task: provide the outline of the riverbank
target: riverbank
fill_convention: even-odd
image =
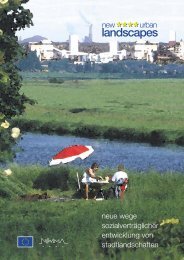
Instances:
[[[124,129],[113,127],[104,127],[96,125],[82,125],[78,126],[64,125],[57,122],[50,121],[48,122],[44,122],[36,120],[15,119],[11,122],[13,126],[19,126],[23,133],[30,132],[48,134],[55,134],[63,136],[64,135],[70,135],[82,137],[95,138],[103,138],[111,140],[115,140],[133,142],[148,143],[158,146],[166,144],[176,144],[184,147],[184,135],[182,131],[174,131],[160,130],[144,131],[142,132],[139,130],[128,128],[122,128]]]
[[[76,193],[77,186],[76,171],[82,172],[80,168],[62,167],[56,167],[52,168],[36,166],[22,167],[11,165],[12,175],[6,177],[2,175],[2,168],[0,171],[0,201],[1,209],[0,213],[1,221],[1,234],[4,234],[1,238],[0,252],[3,259],[9,259],[12,255],[16,255],[17,259],[25,259],[25,251],[16,248],[16,242],[17,236],[22,235],[34,236],[34,249],[26,251],[26,257],[28,260],[38,257],[53,259],[88,259],[96,259],[98,254],[98,259],[112,259],[119,257],[142,259],[146,257],[146,259],[162,258],[166,256],[171,259],[179,259],[183,253],[182,242],[179,235],[183,233],[183,225],[181,221],[184,217],[183,204],[183,175],[178,173],[172,173],[159,174],[155,172],[139,173],[129,172],[130,185],[125,197],[123,204],[117,200],[111,199],[103,201],[96,201],[92,200],[86,201],[82,199],[67,202],[41,201],[29,201],[22,199],[21,195],[28,194],[42,194],[45,192],[52,197],[70,197]],[[152,223],[159,224],[164,219],[179,219],[179,224],[166,224],[155,229],[149,228],[136,229],[132,227],[125,229],[107,228],[107,224],[116,224],[120,223],[129,224],[137,223],[142,224]],[[137,248],[126,248],[126,249],[114,247],[108,248],[102,247],[107,241],[110,245],[114,242],[125,243],[158,243],[159,248],[151,248],[147,247]],[[103,234],[111,234],[140,234],[140,238],[117,238],[113,238],[105,239]],[[42,241],[48,238],[58,240],[64,240],[66,244],[56,243],[48,243]],[[113,173],[115,169],[107,169],[99,172],[103,176],[107,173]],[[127,219],[121,220],[117,219],[115,215],[119,216],[125,214]],[[153,234],[149,238],[143,239],[142,234],[146,233]],[[110,220],[106,218],[107,214],[111,216]],[[76,245],[76,236],[78,242]]]
[[[18,125],[26,131],[40,131],[43,133],[69,134],[86,137],[116,139],[137,142],[147,142],[156,145],[160,145],[164,143],[175,143],[180,145],[184,145],[184,107],[183,102],[184,96],[183,92],[184,79],[166,79],[144,80],[87,80],[65,81],[61,84],[50,83],[46,80],[34,80],[24,81],[23,92],[29,97],[33,99],[37,102],[34,106],[27,106],[25,114],[18,119],[15,119],[14,124]]]

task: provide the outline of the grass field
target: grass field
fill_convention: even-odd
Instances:
[[[28,96],[36,100],[37,104],[34,106],[27,106],[26,112],[21,119],[33,120],[37,120],[42,123],[46,123],[58,124],[70,130],[70,131],[80,126],[94,126],[104,131],[112,127],[118,129],[131,129],[136,132],[148,133],[154,130],[159,130],[163,131],[169,141],[175,141],[176,137],[184,137],[184,80],[180,79],[158,79],[153,80],[98,80],[66,81],[62,84],[52,84],[45,80],[40,80],[24,81],[23,92]]]
[[[116,199],[112,199],[104,201],[82,200],[84,199],[65,202],[35,201],[34,202],[21,200],[19,195],[26,194],[43,193],[44,190],[33,189],[35,180],[41,175],[45,175],[45,183],[49,180],[46,176],[48,173],[51,175],[59,171],[62,177],[62,171],[67,170],[59,168],[49,169],[36,166],[25,167],[11,166],[12,172],[12,176],[6,177],[0,176],[0,203],[1,209],[0,213],[1,221],[0,229],[1,235],[0,253],[2,259],[26,259],[30,260],[35,259],[46,259],[50,260],[69,259],[73,260],[77,259],[81,259],[85,260],[90,259],[94,260],[99,259],[136,259],[140,260],[169,259],[176,260],[181,259],[184,252],[183,241],[182,235],[184,226],[183,225],[184,214],[183,205],[183,175],[178,173],[168,174],[161,175],[153,172],[143,174],[139,173],[129,173],[130,183],[129,190],[126,192],[123,204]],[[153,249],[148,248],[126,249],[110,248],[104,249],[101,243],[112,243],[117,241],[122,242],[147,242],[158,243],[159,248]],[[47,190],[50,196],[70,196],[75,192],[77,184],[75,176],[76,168],[69,168],[69,185],[68,190],[64,191],[60,188],[58,182],[58,188]],[[125,229],[103,228],[102,224],[111,224],[114,223],[128,224],[133,223],[158,223],[158,228],[154,230],[149,228],[140,230],[132,228]],[[138,240],[122,238],[117,239],[104,239],[102,234],[117,233],[124,233],[136,234],[153,234],[153,237],[144,239],[140,237]],[[30,235],[34,236],[34,249],[17,249],[16,240],[18,235]],[[136,218],[123,220],[117,219],[105,219],[101,214],[109,214],[113,215],[126,214],[132,214]],[[41,244],[41,238],[58,239],[62,239],[69,244],[64,245],[56,244]],[[167,224],[159,226],[163,219],[171,219],[172,217],[180,220],[179,224]],[[105,169],[101,174],[105,175]],[[112,173],[114,169],[108,170]]]
[[[184,175],[180,173],[167,173],[159,174],[155,172],[138,173],[134,172],[128,172],[130,182],[123,203],[115,199],[101,201],[78,199],[76,171],[82,173],[82,169],[77,169],[69,167],[56,167],[52,168],[37,166],[22,167],[11,164],[12,176],[4,176],[0,168],[0,217],[1,221],[0,230],[0,259],[21,260],[25,259],[32,260],[88,260],[104,260],[108,259],[121,260],[181,260],[184,254],[184,209],[183,205]],[[49,84],[47,80],[37,80],[24,81],[22,90],[26,95],[38,101],[35,106],[27,106],[25,114],[20,118],[25,124],[24,130],[29,131],[42,129],[46,132],[56,128],[62,132],[62,127],[71,133],[83,126],[87,126],[102,131],[110,128],[145,133],[149,133],[154,130],[161,130],[167,137],[169,141],[174,141],[179,137],[184,137],[184,90],[184,80],[100,80],[66,81],[62,84]],[[29,195],[42,194],[46,192],[50,197],[69,197],[73,196],[76,200],[63,202],[47,201],[27,201],[22,195]],[[159,248],[123,248],[113,247],[104,248],[103,244],[108,242],[111,246],[114,242],[131,243],[157,243]],[[133,227],[126,228],[117,228],[103,227],[102,224],[119,224],[144,224],[148,223],[158,225],[155,230],[148,228],[139,230]],[[34,236],[34,249],[17,249],[17,236],[27,236]],[[119,233],[134,234],[140,235],[139,239],[133,238],[104,238],[104,234],[115,234]],[[128,219],[119,220],[119,214],[135,215],[135,220]],[[41,239],[48,240],[64,240],[67,244],[50,242],[41,244]],[[107,173],[113,173],[116,169],[107,169],[98,173],[103,176]],[[104,219],[103,214],[117,215],[118,218]],[[143,238],[142,234],[147,234],[149,238]],[[165,224],[161,226],[162,220],[167,220]],[[177,223],[171,223],[173,218]]]

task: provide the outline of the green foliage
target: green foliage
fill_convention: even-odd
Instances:
[[[46,134],[52,133],[56,133],[60,135],[66,134],[70,133],[69,129],[68,129],[64,126],[58,122],[59,123],[52,122],[48,122],[44,123],[40,121],[36,120],[17,119],[16,119],[14,119],[12,124],[13,126],[17,126],[18,125],[21,129],[23,131],[29,132],[28,131],[32,132],[36,132],[40,131],[42,133],[48,133]]]
[[[166,78],[183,78],[184,66],[175,63],[173,64],[168,64],[160,66],[160,65],[154,63],[150,63],[144,60],[117,60],[112,62],[99,64],[93,62],[87,61],[83,64],[75,64],[68,59],[61,59],[63,60],[51,61],[48,62],[48,67],[50,72],[67,72],[70,74],[69,78],[86,78],[85,74],[89,75],[86,77],[93,79],[98,78],[104,78],[129,79],[133,79]],[[167,71],[167,73],[163,73],[163,71]]]
[[[165,143],[166,142],[166,138],[164,132],[159,130],[153,130],[150,135],[151,135],[150,137],[151,141],[150,139],[152,145],[161,145]]]
[[[183,135],[178,137],[177,136],[176,143],[179,145],[184,145],[184,136]]]
[[[40,130],[41,126],[41,123],[37,120],[25,120],[15,119],[12,124],[15,126],[18,125],[21,129],[23,131],[29,132],[29,131],[31,132]]]
[[[169,259],[177,260],[182,259],[183,249],[183,223],[176,225],[169,224],[158,227],[154,232],[154,237],[149,239],[150,242],[158,243],[160,247],[155,249],[149,248],[142,248],[134,250],[130,249],[125,249],[110,248],[106,251],[102,250],[100,242],[103,233],[116,233],[115,229],[102,229],[102,223],[157,223],[166,218],[176,218],[183,219],[184,215],[182,198],[183,194],[183,174],[175,173],[165,173],[161,175],[153,172],[149,172],[144,174],[138,173],[129,173],[130,183],[129,190],[126,192],[123,204],[118,200],[111,199],[102,201],[86,200],[81,199],[65,202],[43,201],[25,201],[19,198],[23,194],[38,194],[41,190],[34,190],[33,186],[36,180],[41,176],[47,187],[49,182],[48,174],[56,174],[56,178],[66,172],[69,174],[68,183],[71,194],[75,193],[77,186],[76,171],[81,172],[84,170],[68,167],[65,169],[58,167],[49,168],[37,166],[22,167],[11,165],[12,175],[7,177],[1,175],[3,170],[0,170],[0,216],[1,220],[0,231],[2,235],[0,247],[1,259],[11,259],[13,254],[15,259],[25,259],[24,250],[17,250],[15,246],[17,235],[34,235],[34,246],[33,250],[28,250],[26,254],[26,259],[40,259],[40,257],[47,259],[98,259],[102,260],[109,259],[144,259],[148,260]],[[134,221],[126,220],[108,220],[102,219],[102,214],[136,214],[138,218]],[[41,238],[62,239],[69,244],[55,248],[55,245],[50,247],[40,245]],[[106,169],[99,173],[101,176],[107,173],[113,173],[115,169]],[[62,197],[70,191],[58,191],[57,196]],[[47,191],[50,195],[55,197],[53,186],[51,190]],[[132,230],[128,229],[127,231],[135,233],[144,231]],[[124,230],[118,230],[118,233],[126,231]],[[153,234],[153,229],[148,231]],[[139,240],[143,243],[143,238]],[[126,243],[130,241],[125,239]],[[44,181],[44,174],[46,178]]]
[[[54,78],[50,78],[48,79],[49,83],[63,84],[64,82],[65,81],[61,78],[57,78],[53,77]]]
[[[113,127],[109,128],[107,128],[103,134],[105,138],[108,138],[112,140],[116,139],[129,141],[144,142],[148,142],[152,145],[155,146],[163,145],[166,141],[165,133],[163,131],[159,130],[154,130],[149,133],[136,131],[135,129],[120,129]]]
[[[3,118],[10,118],[19,115],[23,113],[25,109],[25,103],[33,104],[34,102],[25,95],[20,93],[21,83],[22,78],[19,74],[15,63],[22,54],[23,56],[23,51],[22,47],[18,44],[18,40],[16,34],[17,31],[23,29],[32,25],[32,15],[29,10],[26,9],[21,5],[28,2],[28,0],[13,0],[11,1],[6,1],[6,4],[1,1],[0,8],[0,116],[1,114],[0,122],[1,125]],[[11,159],[13,158],[14,154],[12,147],[15,142],[10,135],[10,130],[0,128],[0,161]]]
[[[129,190],[126,192],[123,204],[118,200],[97,201],[91,200],[87,201],[82,199],[57,203],[53,201],[24,201],[20,197],[27,194],[31,195],[43,193],[43,191],[33,189],[36,181],[42,187],[42,181],[45,189],[50,186],[50,190],[46,190],[50,195],[55,197],[54,193],[54,189],[60,189],[57,196],[63,197],[67,192],[75,193],[77,186],[76,171],[82,172],[82,169],[69,167],[56,167],[50,168],[38,166],[20,167],[15,165],[11,165],[12,175],[7,177],[2,175],[2,171],[0,168],[0,204],[1,208],[0,215],[1,220],[0,231],[3,235],[1,239],[0,250],[1,258],[10,260],[13,254],[15,259],[24,259],[24,254],[22,250],[15,250],[15,244],[17,235],[34,235],[34,248],[28,252],[27,259],[39,259],[40,255],[45,259],[120,259],[144,259],[148,260],[169,259],[175,260],[180,259],[184,251],[183,244],[183,224],[184,217],[183,212],[183,174],[175,173],[166,173],[161,175],[157,173],[151,172],[142,174],[129,173],[130,183]],[[102,229],[102,223],[122,223],[122,220],[108,220],[102,219],[102,214],[136,214],[137,218],[135,221],[123,220],[123,223],[158,223],[163,219],[176,217],[180,219],[181,223],[177,225],[166,224],[148,232],[154,233],[154,237],[149,239],[149,242],[158,243],[159,247],[154,249],[148,248],[135,249],[137,250],[112,248],[105,250],[101,247],[102,237],[102,233],[117,233],[124,232],[126,230]],[[56,248],[54,245],[49,248],[45,245],[44,249],[40,244],[41,238],[62,239],[69,244]],[[113,169],[105,169],[98,174],[104,175],[114,172]],[[128,229],[129,232],[136,233],[141,231]],[[66,185],[68,191],[61,187],[62,183]],[[118,239],[112,239],[108,242],[113,242],[118,241]],[[140,237],[140,242],[145,242]],[[67,178],[63,177],[67,173]]]
[[[7,161],[12,160],[15,154],[15,151],[12,150],[13,146],[15,145],[16,141],[11,135],[11,129],[9,128],[4,128],[0,126],[0,158],[0,162],[3,162]],[[0,119],[0,124],[1,126],[2,121]]]
[[[29,10],[25,9],[21,4],[28,2],[28,0],[17,1],[13,0],[15,1],[10,1],[0,9],[0,30],[2,31],[2,35],[0,35],[0,72],[0,89],[1,87],[0,96],[0,102],[1,106],[0,108],[0,112],[7,117],[11,117],[22,114],[25,109],[25,102],[31,102],[31,100],[24,95],[20,93],[21,83],[21,78],[16,67],[15,63],[19,57],[23,52],[21,47],[18,43],[17,35],[15,35],[17,31],[22,29],[28,26],[32,25],[32,15]]]
[[[94,138],[99,137],[102,135],[100,127],[93,125],[89,126],[85,126],[75,127],[77,128],[73,131],[74,135],[88,137]]]
[[[160,248],[157,252],[155,249],[155,255],[157,259],[163,259],[163,257],[168,257],[168,259],[175,259],[175,254],[177,251],[182,255],[184,255],[184,236],[183,238],[184,230],[184,226],[181,222],[180,224],[166,224],[162,226],[159,226],[159,228],[153,232],[154,236],[151,240],[150,238],[150,242],[156,242],[159,244]]]
[[[69,169],[65,167],[60,167],[62,168],[59,168],[48,170],[44,173],[38,176],[35,180],[33,186],[33,188],[40,189],[44,190],[57,188],[62,190],[63,191],[68,190],[68,189]]]
[[[28,99],[24,94],[19,94],[19,90],[21,86],[21,78],[17,72],[15,65],[10,63],[6,63],[3,67],[3,68],[6,72],[8,74],[9,78],[8,82],[6,83],[1,84],[0,101],[1,104],[0,111],[3,114],[7,117],[11,117],[22,114],[24,112],[25,108],[25,103],[29,102],[29,103],[33,104],[33,102]]]
[[[1,171],[0,174],[0,197],[5,198],[11,199],[15,199],[19,197],[18,196],[22,195],[29,191],[30,189],[15,177],[14,178],[14,174],[11,176],[4,176]]]
[[[22,59],[17,63],[17,67],[22,71],[34,71],[41,70],[42,66],[41,68],[41,63],[38,58],[36,54],[36,51],[32,52],[30,52]]]
[[[48,64],[49,71],[69,71],[67,70],[71,71],[71,69],[72,65],[68,59],[61,59],[63,60],[55,61],[49,61]]]

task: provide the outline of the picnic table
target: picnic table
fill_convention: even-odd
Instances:
[[[99,194],[100,194],[100,195],[103,199],[105,198],[104,193],[104,188],[110,188],[112,185],[112,183],[108,181],[103,180],[99,180],[96,182],[90,183],[90,186],[88,186],[92,189],[95,189],[97,192],[97,199]]]

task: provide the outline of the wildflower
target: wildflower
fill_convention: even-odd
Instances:
[[[5,128],[5,129],[9,128],[10,125],[8,121],[5,120],[5,122],[1,123],[1,127]]]
[[[5,4],[9,1],[7,0],[0,0],[0,4],[4,5]]]
[[[16,127],[12,128],[12,131],[11,136],[16,139],[17,138],[19,137],[20,133],[20,129]]]
[[[168,219],[162,220],[162,223],[161,221],[160,226],[167,224],[179,224],[179,219],[171,218],[172,219]]]
[[[3,171],[3,174],[6,176],[10,176],[12,173],[11,169],[7,169]]]

